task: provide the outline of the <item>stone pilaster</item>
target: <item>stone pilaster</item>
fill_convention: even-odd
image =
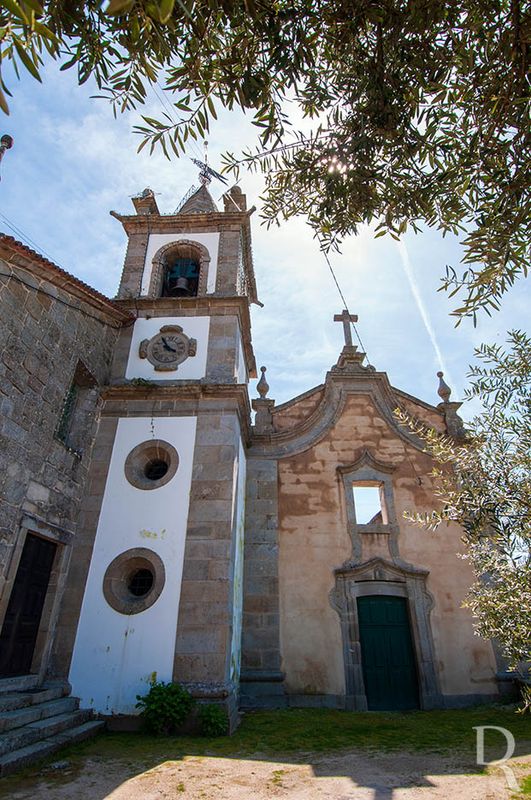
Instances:
[[[129,234],[127,250],[118,295],[118,299],[125,299],[140,296],[141,292],[142,278],[145,265],[145,261],[149,236],[149,231],[130,232]]]
[[[244,604],[242,648],[241,701],[243,707],[281,707],[285,705],[285,701],[281,670],[278,559],[279,552],[278,531],[278,468],[276,460],[249,459],[247,469],[246,529],[244,572]]]
[[[237,316],[212,316],[210,320],[209,340],[206,373],[206,381],[213,383],[237,383],[236,377],[239,347],[239,326]]]
[[[232,677],[231,670],[234,615],[234,553],[236,538],[236,495],[239,465],[238,461],[240,430],[237,414],[221,407],[215,410],[210,402],[206,408],[200,403],[198,408],[196,440],[186,543],[184,560],[174,665],[174,680],[185,685],[197,698],[220,702],[226,709],[233,729],[237,723],[238,688]]]
[[[236,289],[238,282],[238,273],[241,256],[241,225],[237,224],[233,224],[223,229],[220,233],[220,237],[216,286],[216,294],[225,295],[233,295],[237,293]]]

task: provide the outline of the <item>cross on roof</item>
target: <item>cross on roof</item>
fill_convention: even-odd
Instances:
[[[352,338],[351,323],[354,323],[358,321],[358,316],[353,314],[349,314],[345,308],[341,314],[334,315],[334,321],[343,323],[343,327],[345,340],[345,345],[352,346],[353,344]]]

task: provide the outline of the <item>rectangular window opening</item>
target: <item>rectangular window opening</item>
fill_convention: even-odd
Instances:
[[[55,432],[55,438],[62,442],[66,447],[76,455],[81,456],[81,448],[88,424],[87,414],[92,414],[94,405],[96,381],[83,363],[79,360],[73,378],[64,400],[61,412]]]
[[[353,491],[356,521],[359,525],[376,524],[387,524],[388,520],[384,497],[383,485],[379,483],[363,481],[364,482],[357,482],[353,484]]]

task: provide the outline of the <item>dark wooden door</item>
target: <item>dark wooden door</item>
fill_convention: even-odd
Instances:
[[[363,674],[369,710],[405,710],[419,707],[417,674],[409,621],[407,602],[406,598],[387,596],[369,596],[357,598]]]
[[[4,677],[28,674],[30,670],[37,636],[57,545],[28,533],[24,546],[9,602],[0,638],[0,676]]]

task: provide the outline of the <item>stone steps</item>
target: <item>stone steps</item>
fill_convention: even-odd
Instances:
[[[62,732],[55,735],[6,754],[0,757],[0,777],[14,772],[39,760],[68,745],[90,738],[105,727],[105,721],[93,720]]]
[[[30,724],[42,719],[77,710],[79,702],[76,698],[68,697],[64,697],[46,702],[5,712],[0,713],[0,733],[4,733],[9,730]]]
[[[11,711],[48,701],[60,698],[68,693],[67,688],[62,684],[53,684],[26,692],[0,693],[0,713],[6,711]]]
[[[68,695],[68,687],[64,684],[44,684],[46,685],[16,692],[10,689],[0,693],[0,776],[8,774],[50,754],[62,747],[89,737],[105,727],[105,722],[92,720],[92,710],[79,710],[79,699]]]

